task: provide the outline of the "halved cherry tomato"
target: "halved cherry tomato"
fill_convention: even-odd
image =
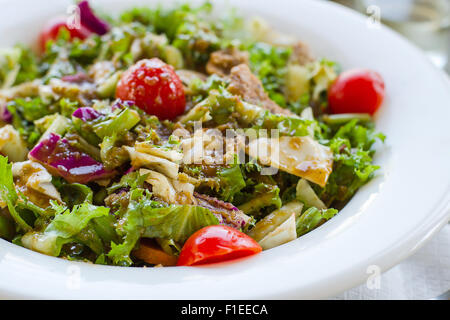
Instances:
[[[186,103],[184,89],[181,80],[175,72],[174,68],[157,58],[145,59],[139,61],[124,72],[119,81],[116,90],[116,97],[125,100],[131,100],[135,102],[137,106],[148,114],[155,115],[160,119],[173,119],[184,112]]]
[[[329,107],[332,113],[368,113],[373,115],[379,108],[383,101],[385,93],[385,85],[381,76],[376,72],[370,70],[360,69],[355,69],[341,73],[329,89],[328,97]]]
[[[255,240],[243,233],[231,227],[220,225],[213,225],[201,229],[196,232],[187,240],[182,249],[177,264],[179,266],[187,266],[200,265],[231,260],[247,256],[256,254],[262,251],[261,247]]]
[[[56,39],[61,29],[64,28],[68,30],[70,35],[71,39],[78,38],[82,40],[87,38],[92,33],[88,29],[81,25],[79,28],[74,28],[72,29],[68,27],[67,22],[67,18],[63,16],[58,16],[48,21],[41,32],[39,39],[39,45],[42,51],[44,51],[47,41]]]

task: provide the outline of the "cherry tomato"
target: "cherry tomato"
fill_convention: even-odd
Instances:
[[[381,76],[376,72],[369,70],[359,69],[355,69],[341,73],[330,88],[328,95],[329,106],[332,113],[368,113],[373,115],[379,108],[383,101],[385,93],[385,85]]]
[[[213,225],[201,229],[196,232],[187,240],[182,249],[177,264],[179,266],[189,266],[206,264],[231,260],[259,253],[263,250],[258,243],[250,237],[243,233],[231,227],[220,225]]]
[[[48,21],[41,32],[39,39],[39,45],[42,51],[44,51],[47,41],[56,39],[59,33],[62,28],[66,28],[69,32],[71,39],[75,38],[84,39],[88,37],[92,33],[88,29],[81,25],[80,28],[74,28],[72,29],[67,26],[67,18],[63,16],[58,16]]]
[[[175,72],[174,68],[157,58],[153,58],[139,61],[124,72],[119,81],[116,90],[116,97],[125,100],[131,100],[135,102],[137,106],[148,114],[155,115],[160,119],[173,119],[184,112],[186,103],[184,89],[181,80]]]

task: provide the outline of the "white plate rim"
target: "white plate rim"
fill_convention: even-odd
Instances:
[[[447,222],[450,216],[450,190],[448,182],[439,195],[435,194],[429,215],[423,215],[414,224],[415,230],[403,234],[404,238],[389,247],[371,248],[371,256],[358,255],[356,264],[349,264],[349,253],[342,253],[347,264],[342,261],[334,261],[336,269],[327,273],[322,270],[323,264],[330,261],[319,255],[318,251],[330,253],[337,244],[332,241],[342,237],[363,220],[368,218],[366,213],[381,194],[373,191],[380,189],[392,173],[386,170],[383,177],[375,179],[360,191],[339,216],[318,229],[302,238],[253,258],[245,259],[236,263],[228,263],[209,267],[173,269],[121,269],[114,267],[92,265],[70,262],[46,256],[0,241],[0,296],[15,298],[69,298],[158,299],[201,298],[205,299],[224,298],[243,299],[288,298],[321,298],[331,296],[360,283],[367,279],[367,266],[376,265],[381,271],[386,270],[413,253]],[[276,4],[289,6],[298,10],[302,9],[318,12],[332,13],[353,23],[362,25],[363,17],[337,5],[314,1],[298,1],[279,0]],[[383,36],[413,55],[414,59],[441,88],[450,88],[448,80],[426,60],[421,52],[392,31],[381,28]],[[317,272],[308,279],[304,277],[295,277],[296,273],[302,271]],[[274,7],[266,1],[259,1],[259,5],[266,10]],[[367,206],[356,214],[350,215],[346,214],[352,209],[358,210],[357,206]],[[305,263],[306,267],[293,268],[292,262]],[[439,165],[450,159],[445,151]],[[310,256],[318,259],[313,263],[303,261]],[[448,145],[449,135],[444,132],[444,146]],[[246,7],[254,5],[257,1],[253,0],[245,2]],[[386,150],[388,160],[395,156],[397,150],[393,150],[393,156]],[[299,253],[293,256],[287,256],[295,250],[299,248]],[[450,177],[449,172],[443,171],[443,178]],[[377,116],[382,119],[386,110]],[[102,5],[107,1],[95,1]],[[373,199],[366,198],[375,193]],[[239,282],[244,287],[239,289]]]

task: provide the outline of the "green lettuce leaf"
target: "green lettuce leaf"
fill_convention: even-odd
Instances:
[[[266,91],[271,99],[281,106],[286,107],[286,100],[283,93],[285,82],[285,77],[287,70],[287,64],[292,51],[291,48],[274,46],[266,43],[259,42],[252,44],[248,47],[250,66],[252,70],[260,79]]]
[[[384,135],[375,132],[373,128],[373,122],[365,120],[363,122],[360,118],[349,119],[346,124],[339,123],[327,125],[321,124],[322,128],[326,128],[325,137],[330,140],[323,140],[324,143],[328,145],[333,152],[334,156],[333,170],[325,187],[321,188],[316,185],[312,186],[317,194],[328,208],[331,206],[341,208],[355,193],[358,189],[369,181],[373,176],[375,171],[379,169],[379,166],[373,164],[372,157],[374,153],[372,147],[376,140],[384,141]]]
[[[82,203],[84,204],[74,206],[72,210],[67,209],[62,212],[60,208],[51,223],[47,227],[44,232],[46,234],[68,239],[74,236],[87,226],[87,225],[92,219],[109,215],[109,208],[97,206],[87,203]]]
[[[139,171],[134,171],[132,172],[127,174],[123,176],[122,177],[119,182],[114,183],[109,187],[107,188],[108,194],[114,193],[116,191],[122,188],[131,188],[129,189],[143,188],[145,180],[147,179],[148,175],[149,174],[140,175]]]
[[[316,228],[322,224],[326,221],[330,219],[338,213],[338,210],[334,209],[324,209],[320,210],[314,207],[312,207],[307,210],[299,217],[296,220],[296,226],[297,236],[299,237],[307,233]]]
[[[132,129],[135,125],[139,123],[140,117],[138,113],[130,108],[127,108],[117,114],[112,114],[107,120],[97,123],[93,125],[93,129],[97,136],[102,139],[107,136],[119,135]]]
[[[299,118],[291,117],[279,114],[274,114],[266,111],[263,117],[256,120],[253,128],[258,129],[268,129],[266,130],[277,129],[280,136],[304,136],[309,135],[311,126],[315,123],[315,121]]]
[[[128,266],[133,263],[130,254],[141,237],[170,239],[176,242],[183,243],[193,233],[203,227],[219,223],[218,219],[207,209],[201,207],[188,205],[173,205],[164,207],[159,203],[150,199],[151,195],[148,191],[137,188],[130,192],[130,200],[127,208],[123,208],[121,214],[120,223],[117,228],[117,232],[123,239],[122,243],[112,243],[108,257],[117,265]]]
[[[8,158],[0,155],[0,199],[3,204],[1,205],[6,205],[12,218],[13,218],[19,228],[25,231],[30,231],[32,228],[20,215],[16,210],[15,206],[18,198],[13,181],[12,168],[12,164],[8,164]]]
[[[84,121],[76,117],[72,117],[75,128],[81,137],[92,146],[100,146],[100,151],[98,155],[107,169],[113,169],[125,163],[129,158],[128,152],[120,147],[125,143],[124,138],[127,133],[141,121],[141,117],[138,111],[128,107],[121,110],[117,109],[105,115],[99,117],[90,121]]]
[[[0,49],[0,87],[6,88],[28,81],[35,79],[39,74],[34,53],[29,49],[19,45],[17,45],[12,48],[4,49]]]
[[[231,119],[239,123],[239,127],[244,128],[251,128],[256,130],[263,129],[271,130],[276,128],[281,136],[305,136],[315,131],[317,126],[315,121],[293,116],[289,116],[272,113],[262,107],[245,102],[230,94],[226,89],[219,87],[218,90],[214,90],[210,91],[208,96],[188,112],[180,118],[180,122],[188,124],[194,121],[200,121],[204,122],[212,119],[215,123],[219,124],[229,123]]]
[[[144,231],[142,212],[143,208],[146,207],[150,208],[160,205],[154,201],[150,200],[151,194],[144,190],[145,189],[135,188],[129,194],[129,202],[127,208],[121,208],[120,213],[122,223],[117,225],[117,234],[122,237],[122,243],[112,242],[111,245],[111,249],[107,255],[115,265],[126,266],[130,266],[133,262],[130,256],[131,252],[142,235]]]
[[[221,198],[225,201],[229,202],[233,201],[234,195],[238,192],[242,190],[246,185],[240,166],[236,164],[231,166],[228,168],[221,168],[217,173],[221,187]]]
[[[110,246],[111,242],[115,242],[115,243],[119,242],[119,238],[116,232],[115,225],[117,221],[115,215],[106,215],[92,219],[90,223],[93,229],[103,242],[104,244]]]
[[[24,235],[21,240],[23,245],[28,248],[52,256],[59,256],[63,245],[72,242],[79,242],[84,244],[97,254],[103,253],[103,244],[98,236],[89,224],[93,219],[109,215],[109,208],[96,206],[88,203],[80,205],[76,205],[71,211],[64,206],[54,204],[53,208],[56,212],[54,219],[49,223],[43,232],[32,231]]]
[[[15,227],[14,222],[10,218],[0,214],[0,238],[11,240],[14,238],[15,232]]]
[[[68,184],[70,183],[63,183],[58,189],[61,195],[63,201],[67,204],[69,208],[73,208],[75,205],[79,205],[85,203],[92,203],[93,197],[93,191],[87,185],[76,183]]]
[[[200,7],[192,7],[188,4],[183,4],[169,10],[159,7],[153,12],[152,23],[157,33],[162,33],[166,34],[172,46],[178,49],[182,54],[187,67],[194,68],[201,67],[208,61],[210,53],[220,48],[221,42],[217,35],[213,26],[205,17],[211,12],[212,6],[208,1]]]
[[[31,147],[36,143],[41,135],[41,132],[35,127],[34,121],[52,113],[48,104],[41,100],[38,96],[37,98],[18,98],[8,103],[7,108],[12,116],[12,124],[16,130],[18,130],[23,139],[28,142],[28,146]]]
[[[150,209],[144,208],[143,215],[145,229],[144,236],[149,237],[172,239],[177,242],[183,243],[196,231],[206,226],[218,224],[219,222],[217,218],[207,209],[202,207],[189,205],[174,205],[167,207]]]
[[[255,186],[253,194],[248,196],[252,197],[251,199],[238,207],[241,210],[246,214],[261,215],[261,209],[266,207],[271,208],[275,207],[277,209],[281,208],[282,203],[281,199],[279,195],[280,191],[279,187],[275,185],[269,185],[262,183]]]

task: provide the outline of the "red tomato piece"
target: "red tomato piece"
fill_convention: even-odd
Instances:
[[[187,240],[182,249],[177,264],[179,266],[187,266],[200,265],[226,261],[256,254],[262,251],[261,247],[255,240],[243,233],[231,227],[220,225],[213,225],[201,229],[196,232]]]
[[[87,38],[92,33],[88,29],[81,25],[79,28],[74,28],[72,29],[68,27],[67,22],[67,18],[63,16],[58,16],[48,21],[41,32],[39,39],[39,45],[42,51],[44,51],[47,41],[56,39],[61,29],[64,28],[68,30],[70,35],[71,39],[78,38],[82,40]]]
[[[181,80],[175,72],[174,68],[157,58],[145,59],[139,61],[124,72],[119,81],[116,90],[116,97],[122,100],[133,100],[137,106],[148,114],[155,115],[160,119],[173,119],[184,112],[186,103],[184,89]]]
[[[376,112],[382,103],[385,95],[385,85],[382,77],[377,72],[363,69],[355,69],[341,73],[328,91],[328,100],[330,109],[332,113],[368,113],[372,115]]]

